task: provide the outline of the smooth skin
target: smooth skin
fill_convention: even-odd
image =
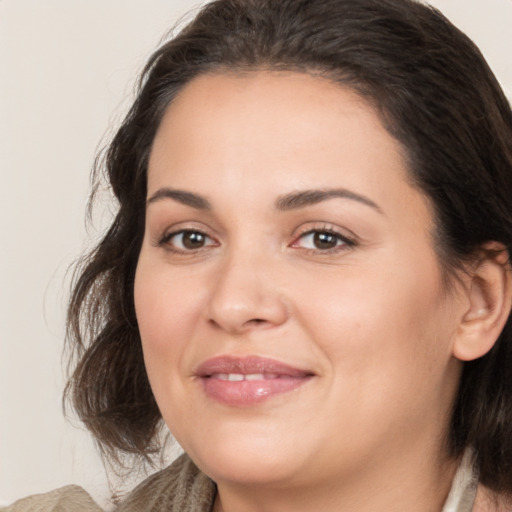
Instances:
[[[149,163],[146,229],[135,278],[135,302],[148,376],[166,425],[197,465],[219,485],[215,512],[385,511],[440,512],[459,461],[449,460],[445,439],[463,360],[478,358],[491,348],[506,318],[510,285],[502,262],[483,258],[447,288],[433,241],[435,227],[429,200],[409,182],[402,146],[385,131],[376,112],[356,94],[327,80],[303,73],[262,71],[239,74],[204,74],[185,86],[167,110],[153,144]],[[207,397],[195,371],[204,360],[224,355],[268,357],[309,371],[315,376],[297,389],[249,407],[232,407]]]

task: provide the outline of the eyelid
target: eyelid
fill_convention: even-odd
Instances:
[[[210,233],[208,229],[200,228],[196,226],[186,225],[180,224],[175,226],[169,227],[155,237],[153,244],[154,246],[163,248],[168,251],[180,255],[191,255],[196,254],[213,246],[218,246],[219,243],[214,236]],[[185,233],[197,233],[203,236],[209,241],[203,246],[195,249],[181,248],[170,243],[172,238]]]
[[[358,245],[359,239],[355,234],[349,231],[350,235],[346,233],[348,230],[337,227],[331,224],[323,223],[315,225],[309,225],[301,228],[294,234],[292,244],[291,242],[290,247],[299,248],[299,242],[309,235],[316,233],[328,233],[338,238],[344,244],[337,245],[330,249],[319,249],[301,248],[305,250],[321,254],[328,254],[331,252],[337,252],[349,250],[349,249]]]
[[[175,231],[169,232],[164,235],[161,240],[162,243],[165,243],[169,241],[173,238],[181,234],[190,233],[196,233],[201,235],[208,239],[213,240],[213,238],[206,233],[200,230],[194,229],[188,229],[184,228],[186,229],[180,229]]]

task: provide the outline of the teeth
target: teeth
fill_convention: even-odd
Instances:
[[[210,378],[216,378],[220,380],[228,381],[237,382],[245,380],[248,381],[254,381],[270,379],[274,379],[278,378],[278,374],[238,374],[232,373],[230,374],[213,374]]]
[[[249,381],[264,380],[265,378],[266,377],[262,374],[247,374],[249,375],[245,375],[245,380]]]

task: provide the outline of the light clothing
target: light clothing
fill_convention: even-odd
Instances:
[[[153,475],[140,484],[120,505],[116,512],[211,512],[216,494],[216,485],[196,467],[185,453],[167,468]],[[0,512],[103,512],[83,489],[77,486],[68,486],[48,493],[25,498],[6,508],[1,508]],[[472,512],[478,482],[473,468],[471,454],[467,452],[456,474],[447,500],[441,512]]]
[[[441,512],[472,512],[478,485],[478,475],[474,468],[473,459],[473,454],[471,450],[467,450],[455,475],[450,492],[443,508]]]

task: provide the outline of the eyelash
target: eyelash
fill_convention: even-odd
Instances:
[[[164,247],[171,252],[180,255],[189,255],[196,254],[212,246],[219,245],[216,241],[203,231],[196,229],[183,229],[167,233],[158,240],[156,245],[160,247]],[[356,246],[357,242],[353,239],[343,235],[336,230],[328,227],[310,229],[299,234],[289,246],[295,248],[300,248],[299,243],[308,237],[318,235],[327,235],[335,238],[336,244],[334,247],[321,249],[319,248],[301,248],[305,251],[311,254],[319,254],[324,255],[346,251]],[[181,248],[171,243],[173,238],[187,234],[194,235],[198,235],[211,242],[196,248]]]
[[[357,244],[355,240],[339,233],[338,231],[330,227],[323,227],[319,228],[313,228],[299,234],[295,240],[291,245],[291,247],[298,247],[299,242],[305,240],[307,236],[322,235],[327,235],[335,238],[337,244],[333,247],[324,249],[314,248],[304,248],[304,250],[312,254],[319,254],[323,255],[337,253],[346,251],[356,246]]]
[[[169,251],[174,253],[183,255],[194,254],[211,246],[217,244],[213,238],[208,235],[204,232],[198,229],[182,229],[169,233],[167,233],[158,240],[157,245],[160,247],[165,247]],[[197,248],[180,248],[175,245],[171,244],[171,240],[175,237],[180,235],[184,236],[186,234],[190,234],[199,235],[205,239],[214,242]]]

